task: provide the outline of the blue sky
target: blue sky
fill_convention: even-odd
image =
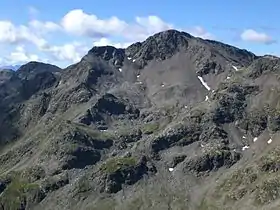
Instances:
[[[67,0],[50,1],[42,0],[0,0],[0,65],[22,63],[32,60],[37,60],[54,63],[61,66],[65,66],[71,63],[76,62],[94,45],[110,44],[120,47],[124,47],[134,42],[143,40],[148,36],[159,31],[173,28],[186,31],[196,36],[217,40],[243,48],[248,49],[257,54],[269,54],[280,55],[280,31],[279,16],[280,1],[274,0],[261,1],[245,0],[226,1],[216,0],[177,1],[173,3],[169,1],[150,1],[146,0],[134,1],[120,0],[116,1],[108,0],[97,1],[91,0]]]

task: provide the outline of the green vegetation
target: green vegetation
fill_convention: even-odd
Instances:
[[[43,198],[43,194],[40,189],[39,185],[35,183],[30,183],[25,179],[20,176],[18,172],[13,172],[6,177],[11,181],[1,195],[0,200],[0,201],[5,207],[5,209],[17,209],[19,208],[21,203],[24,202],[31,203],[35,203],[40,202]]]
[[[86,210],[115,210],[116,205],[116,201],[112,200],[114,199],[108,198],[103,198],[105,199],[101,199],[95,203],[91,207],[87,207]]]
[[[112,173],[118,170],[120,170],[133,166],[135,166],[137,162],[135,158],[131,157],[124,157],[120,158],[116,158],[108,160],[107,162],[102,165],[100,169],[105,172],[108,173]]]
[[[103,140],[114,139],[114,137],[115,137],[113,133],[107,132],[102,132],[98,130],[91,129],[87,126],[82,124],[76,124],[77,128],[77,130],[81,132],[81,133],[85,133],[89,135],[92,138],[99,140]]]
[[[21,177],[27,178],[26,179],[30,182],[34,182],[45,177],[46,174],[45,173],[44,169],[40,166],[33,166],[29,168],[28,168],[22,172]]]
[[[272,151],[271,151],[266,155],[262,157],[259,161],[258,165],[260,170],[263,171],[268,171],[273,172],[277,171],[280,165],[280,152],[279,148],[277,148]]]
[[[279,177],[274,177],[263,181],[257,188],[255,198],[255,202],[259,204],[266,204],[271,202],[275,200],[280,198],[280,177],[278,176]]]
[[[76,189],[77,189],[77,193],[85,193],[89,191],[90,191],[91,187],[90,186],[90,182],[89,177],[85,176],[81,177],[78,181]]]
[[[155,133],[159,130],[160,126],[161,125],[157,122],[155,123],[151,123],[145,124],[142,128],[142,132],[145,134],[150,134]]]
[[[197,208],[199,210],[217,210],[220,208],[217,208],[217,206],[213,204],[214,203],[209,201],[205,199],[204,199]]]
[[[251,184],[255,182],[257,179],[258,177],[255,168],[247,168],[245,169],[236,171],[227,179],[223,182],[218,187],[220,190],[228,192],[229,191],[235,190],[241,186],[246,186]]]

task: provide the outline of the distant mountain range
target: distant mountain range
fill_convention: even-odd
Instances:
[[[9,65],[5,66],[1,66],[0,69],[10,69],[15,71],[19,69],[21,66],[22,65]]]

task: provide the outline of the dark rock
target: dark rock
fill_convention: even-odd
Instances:
[[[66,165],[63,166],[63,170],[64,169],[78,168],[81,169],[88,165],[93,165],[98,162],[101,158],[101,156],[100,152],[91,148],[84,148],[78,147],[71,155],[72,157],[67,161]]]
[[[42,189],[47,193],[49,193],[57,190],[67,185],[68,183],[69,185],[69,178],[65,175],[56,175],[56,176],[49,178],[44,181],[42,185]]]
[[[32,77],[34,77],[34,75],[44,73],[50,73],[59,72],[62,70],[58,67],[53,65],[37,62],[36,62],[33,61],[21,66],[16,72],[17,76],[22,79],[24,80],[28,80]]]
[[[7,182],[5,181],[0,181],[0,194],[5,190],[7,186]]]
[[[132,128],[132,130],[124,132],[124,131],[119,134],[117,138],[122,142],[127,143],[135,142],[141,139],[142,137],[142,133],[140,129],[134,130]]]
[[[130,185],[134,184],[138,181],[146,174],[150,171],[153,172],[155,171],[154,167],[151,168],[151,171],[147,166],[147,160],[144,156],[136,165],[132,165],[122,168],[118,169],[115,171],[106,175],[105,182],[106,188],[105,186],[105,191],[108,193],[116,193],[122,189],[123,185]]]
[[[28,79],[25,78],[22,82],[22,86],[21,93],[23,97],[27,99],[28,98],[33,94],[40,90],[43,90],[52,87],[56,82],[56,78],[53,73],[49,72],[41,72],[43,73],[38,73],[36,74],[32,77],[28,77]]]
[[[212,125],[208,127],[205,126],[200,136],[200,140],[201,140],[205,142],[216,140],[221,139],[219,140],[223,140],[227,138],[228,136],[226,132],[220,127],[215,125]]]
[[[264,72],[269,72],[267,71],[274,72],[280,72],[280,58],[271,58],[264,56],[265,57],[261,57],[253,62],[251,66],[249,66],[249,70],[248,77],[255,79],[261,76]]]
[[[198,175],[202,174],[200,173],[210,172],[210,171],[219,169],[219,168],[224,166],[226,167],[230,167],[238,161],[241,157],[242,156],[238,153],[234,152],[230,152],[229,150],[222,149],[219,149],[212,151],[195,158],[191,159],[185,161],[185,168],[189,171],[193,172]]]
[[[268,116],[268,125],[269,129],[273,132],[276,132],[280,130],[280,114],[279,116],[277,112],[275,112],[273,113],[272,114]]]
[[[256,110],[249,112],[240,123],[239,126],[247,132],[256,137],[260,135],[267,127],[267,116],[264,110]]]
[[[206,75],[210,73],[211,74],[219,74],[223,72],[223,70],[220,64],[218,64],[215,62],[207,62],[201,69],[197,71],[197,74],[200,76]]]
[[[134,116],[135,116],[135,118],[139,117],[140,113],[141,112],[137,109],[134,109],[134,108],[128,105],[127,105],[122,101],[111,94],[106,94],[101,98],[100,98],[96,104],[95,103],[94,108],[101,112],[113,115],[130,114]]]
[[[110,62],[118,68],[121,67],[124,60],[125,54],[125,53],[124,49],[118,49],[114,47],[110,46],[104,46],[100,47],[94,47],[87,53],[93,55],[97,57],[99,57],[107,61],[112,61]]]
[[[162,135],[159,136],[152,141],[151,146],[152,151],[156,153],[162,150],[164,150],[176,145],[181,146],[185,146],[193,143],[199,140],[199,137],[201,133],[201,128],[199,125],[193,124],[195,125],[189,125],[183,126],[185,125],[180,125],[176,127],[171,129],[166,133]]]
[[[177,155],[179,156],[174,156],[172,159],[172,160],[169,165],[170,165],[171,168],[177,167],[175,166],[177,165],[185,160],[187,156],[185,155]]]
[[[230,123],[243,117],[245,108],[246,108],[246,96],[255,92],[258,90],[258,86],[244,86],[244,87],[236,85],[230,85],[230,86],[226,88],[227,93],[219,94],[217,94],[214,98],[218,100],[218,103],[216,109],[214,110],[213,117],[213,121],[217,124],[219,124]]]
[[[126,49],[126,53],[128,56],[136,59],[136,61],[140,68],[143,68],[148,62],[148,61],[160,59],[160,60],[164,60],[169,58],[181,50],[187,50],[188,46],[188,40],[192,36],[186,33],[173,30],[169,30],[162,33],[155,34],[155,35],[150,37],[142,43],[137,43],[130,46]]]

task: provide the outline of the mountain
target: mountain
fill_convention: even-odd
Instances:
[[[0,204],[3,209],[100,209],[104,210],[149,209],[195,209],[199,210],[240,209],[278,209],[280,205],[279,173],[280,153],[279,137],[280,125],[280,58],[272,56],[257,56],[246,50],[237,48],[220,42],[196,38],[187,33],[174,30],[168,30],[156,34],[141,42],[135,43],[123,50],[111,46],[93,47],[79,62],[64,69],[48,64],[36,62],[27,63],[14,72],[8,70],[0,72],[0,174]]]
[[[1,66],[0,69],[7,69],[14,70],[15,71],[19,69],[21,65],[9,65],[5,66]]]

